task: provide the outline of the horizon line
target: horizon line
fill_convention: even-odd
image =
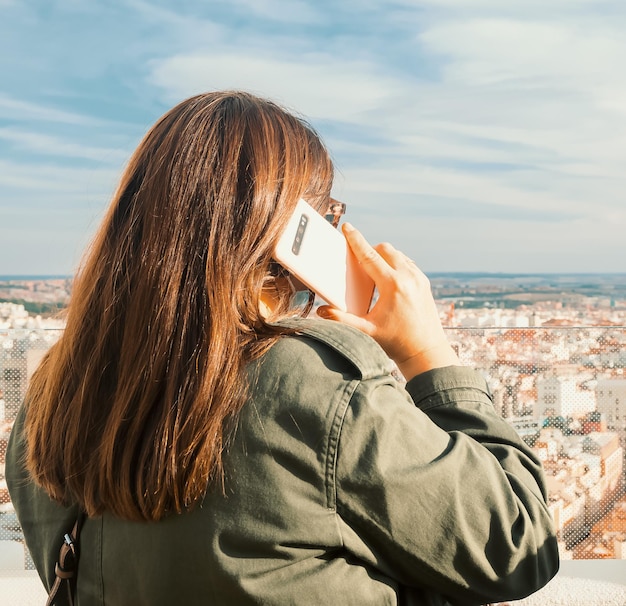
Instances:
[[[535,271],[513,272],[507,271],[473,270],[432,270],[434,271],[423,270],[426,275],[460,275],[514,277],[549,276],[626,276],[626,271],[551,271],[547,272]],[[19,274],[0,274],[0,281],[19,280],[67,279],[73,279],[76,274],[34,274],[21,273]]]

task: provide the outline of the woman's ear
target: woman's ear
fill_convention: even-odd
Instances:
[[[273,314],[275,310],[276,304],[276,300],[274,296],[273,298],[268,290],[264,289],[261,293],[259,300],[259,311],[261,316],[264,320],[268,320]]]

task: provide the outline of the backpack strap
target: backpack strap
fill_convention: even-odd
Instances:
[[[63,538],[63,542],[60,548],[58,560],[55,565],[55,573],[56,577],[53,585],[50,590],[46,606],[54,606],[55,600],[62,585],[66,585],[67,595],[67,602],[70,606],[74,606],[74,589],[79,557],[78,542],[81,527],[84,516],[81,512],[77,518],[70,533],[66,533]]]

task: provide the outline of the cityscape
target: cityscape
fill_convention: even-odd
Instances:
[[[439,306],[440,316],[463,363],[481,370],[490,385],[497,411],[514,426],[526,443],[536,451],[546,470],[550,507],[559,532],[561,559],[626,559],[626,514],[624,454],[626,427],[626,275],[549,276],[459,275],[431,276],[431,285]]]
[[[431,274],[429,278],[445,329],[463,364],[479,369],[489,382],[497,412],[508,421],[540,458],[546,471],[550,507],[559,532],[561,558],[566,559],[626,559],[626,351],[626,274],[549,275],[467,274]],[[62,312],[71,294],[71,279],[64,277],[0,277],[0,534],[19,542],[21,535],[4,482],[4,451],[13,419],[22,402],[29,379],[47,349],[59,337],[64,325]]]

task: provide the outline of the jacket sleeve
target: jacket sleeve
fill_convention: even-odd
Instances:
[[[462,366],[431,370],[409,381],[405,391],[391,380],[373,379],[359,382],[345,411],[338,448],[335,482],[337,507],[346,548],[370,562],[405,586],[418,587],[446,596],[453,604],[476,604],[524,597],[546,584],[558,569],[558,552],[552,518],[546,506],[546,493],[541,464],[510,425],[495,413],[486,383],[478,372]]]

